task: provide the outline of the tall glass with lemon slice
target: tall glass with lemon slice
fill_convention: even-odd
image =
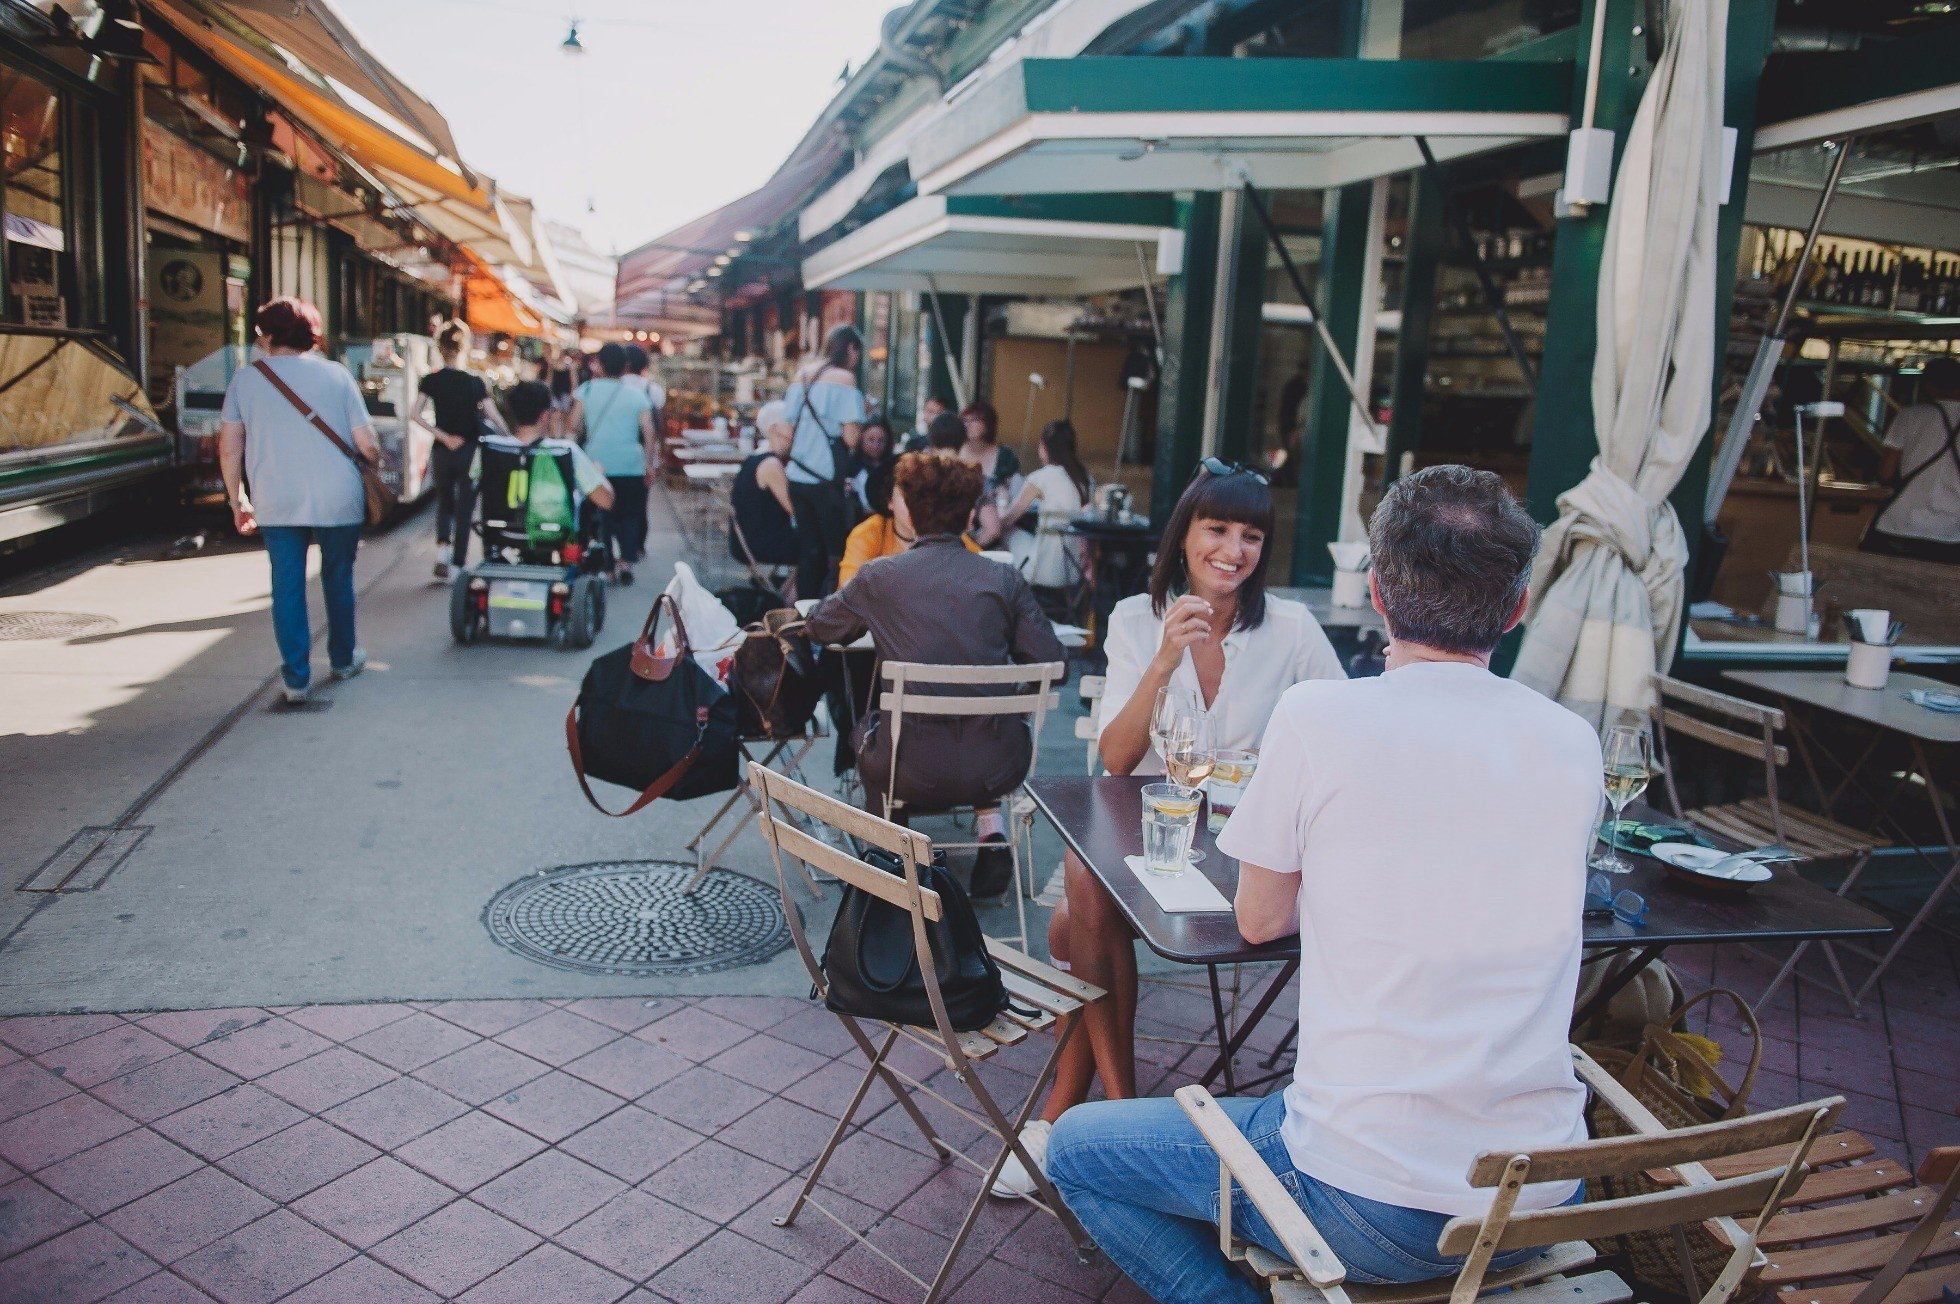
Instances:
[[[1209,798],[1208,826],[1214,833],[1222,829],[1241,799],[1257,768],[1258,755],[1257,751],[1228,749],[1215,752],[1214,765],[1206,791]]]
[[[1145,870],[1150,873],[1171,876],[1182,874],[1189,865],[1191,848],[1201,802],[1199,789],[1172,783],[1151,783],[1142,788],[1142,823]]]

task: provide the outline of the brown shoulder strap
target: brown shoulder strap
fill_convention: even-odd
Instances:
[[[694,746],[685,755],[638,795],[626,809],[616,812],[608,810],[600,803],[589,787],[577,731],[577,704],[573,703],[565,719],[566,739],[575,775],[588,802],[601,813],[613,817],[625,817],[635,813],[662,796],[683,778],[698,758],[709,716],[707,707],[697,708],[697,734]]]
[[[261,374],[317,429],[339,448],[341,452],[358,465],[365,464],[365,459],[322,418],[311,409],[287,383],[283,381],[264,359],[256,359],[252,365]]]

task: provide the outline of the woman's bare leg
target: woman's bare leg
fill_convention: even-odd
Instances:
[[[1079,1028],[1067,1041],[1057,1061],[1055,1075],[1040,1116],[1044,1121],[1055,1122],[1069,1108],[1086,1100],[1096,1070],[1089,1041]],[[1049,953],[1058,967],[1070,968],[1068,907],[1065,901],[1053,911],[1048,930]],[[1059,1037],[1067,1032],[1076,1016],[1067,1014],[1057,1022],[1056,1032]]]
[[[1106,991],[1109,997],[1085,1008],[1084,1025],[1098,1075],[1110,1100],[1135,1097],[1134,1025],[1138,995],[1134,934],[1112,897],[1072,853],[1065,858],[1069,933],[1068,953],[1075,976]]]

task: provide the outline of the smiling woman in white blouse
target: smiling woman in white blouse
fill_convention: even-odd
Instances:
[[[1273,502],[1265,476],[1254,470],[1207,457],[1170,514],[1148,591],[1122,599],[1111,613],[1105,646],[1109,662],[1098,720],[1100,756],[1108,772],[1120,775],[1162,775],[1165,761],[1150,744],[1149,723],[1159,688],[1183,689],[1205,707],[1217,749],[1257,750],[1279,695],[1302,680],[1346,678],[1337,654],[1305,605],[1266,593]],[[1041,1116],[1021,1133],[1025,1147],[1038,1164],[1044,1162],[1050,1125],[1068,1108],[1086,1099],[1093,1079],[1101,1077],[1107,1099],[1135,1096],[1134,1026],[1137,1001],[1136,937],[1108,892],[1072,853],[1065,860],[1067,898],[1050,919],[1050,955],[1111,997],[1084,1010],[1086,1036],[1070,1038]],[[999,1196],[1024,1196],[1035,1187],[1017,1158],[1011,1157],[992,1190]]]

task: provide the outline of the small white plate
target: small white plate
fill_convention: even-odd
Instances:
[[[1676,868],[1698,874],[1725,858],[1729,853],[1691,843],[1676,842],[1656,844],[1648,849],[1648,854]],[[1720,875],[1709,877],[1716,881],[1739,884],[1750,884],[1767,881],[1774,876],[1769,867],[1761,864],[1743,863]]]

